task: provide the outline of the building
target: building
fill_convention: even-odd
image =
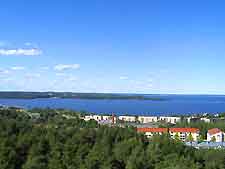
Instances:
[[[169,123],[176,124],[176,123],[181,121],[181,117],[170,117],[164,116],[160,116],[159,119],[159,121],[163,121],[167,123]]]
[[[191,116],[193,117],[187,117],[185,118],[186,122],[190,123],[194,123],[201,122],[210,123],[211,121],[212,120],[206,117],[195,117]]]
[[[212,118],[211,117],[210,122],[214,123],[219,122],[223,122],[224,123],[225,122],[225,118],[221,118],[217,117],[219,118]]]
[[[136,118],[137,120],[136,116],[119,116],[118,119],[125,122],[136,122]]]
[[[225,142],[203,142],[199,143],[195,142],[187,142],[184,144],[188,146],[195,147],[197,149],[225,149]]]
[[[217,128],[213,128],[213,129],[208,130],[207,135],[207,141],[218,142],[224,142],[224,134],[221,130]]]
[[[163,128],[137,128],[137,131],[143,133],[149,138],[153,136],[155,134],[162,135],[164,133],[169,133],[171,137],[171,138],[176,139],[176,138],[182,141],[197,141],[199,137],[199,129],[195,128]]]
[[[205,117],[204,118],[200,118],[200,120],[205,122],[206,123],[210,123],[210,119]]]
[[[94,120],[98,122],[103,121],[111,121],[111,123],[116,123],[116,118],[113,114],[112,116],[106,115],[86,115],[86,117],[85,115],[83,119],[86,121],[93,120]]]
[[[171,138],[177,139],[176,138],[177,136],[179,140],[184,141],[197,141],[199,137],[199,131],[200,133],[199,129],[195,128],[170,128],[169,131]]]
[[[141,123],[146,123],[157,122],[158,121],[158,117],[156,116],[138,116],[138,121]]]
[[[201,118],[199,117],[195,117],[191,116],[193,117],[185,117],[185,119],[187,123],[200,122],[201,120]]]
[[[86,115],[86,117],[85,115],[83,119],[86,121],[92,120],[99,121],[101,120],[101,116],[99,115]]]
[[[137,128],[137,131],[143,133],[149,138],[153,136],[154,135],[160,135],[168,133],[168,129],[166,128]]]

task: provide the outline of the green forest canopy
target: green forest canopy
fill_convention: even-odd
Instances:
[[[60,113],[70,113],[70,111],[45,109],[46,110],[32,110],[28,112],[16,112],[16,110],[4,109],[0,111],[0,169],[225,169],[225,150],[197,150],[191,147],[186,147],[180,142],[173,140],[166,136],[156,136],[150,141],[146,139],[144,135],[138,134],[134,128],[130,127],[123,128],[115,127],[100,126],[94,121],[85,122],[79,118],[79,114],[71,113],[77,118],[69,119],[63,118]],[[40,112],[39,119],[31,118],[30,114]]]

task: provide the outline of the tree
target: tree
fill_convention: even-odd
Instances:
[[[211,139],[212,142],[216,142],[216,137],[214,135]]]
[[[174,140],[178,142],[180,141],[180,138],[178,133],[177,132],[174,136]]]
[[[198,142],[203,142],[204,140],[203,136],[201,134],[198,138]]]
[[[191,133],[190,132],[187,138],[188,143],[189,142],[193,142],[194,140],[194,139]]]
[[[35,144],[32,146],[28,155],[28,158],[26,162],[23,166],[22,168],[25,169],[40,169],[47,168],[48,164],[48,160],[49,146],[47,140],[41,137],[39,143]]]

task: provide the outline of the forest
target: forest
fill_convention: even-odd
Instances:
[[[0,169],[225,169],[225,150],[201,149],[198,150],[191,147],[186,147],[182,142],[172,139],[165,135],[161,136],[155,136],[149,141],[144,135],[137,133],[135,128],[131,127],[123,127],[125,128],[100,126],[94,121],[85,122],[79,118],[79,113],[65,110],[41,109],[37,109],[22,111],[18,111],[15,109],[0,109]]]
[[[0,98],[9,99],[28,99],[47,98],[53,98],[72,99],[101,99],[113,100],[117,99],[126,100],[144,100],[159,101],[163,101],[168,99],[166,99],[161,97],[157,97],[141,95],[133,94],[125,94],[99,93],[83,93],[63,92],[25,92],[15,91],[0,91]]]

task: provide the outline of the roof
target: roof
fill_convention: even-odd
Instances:
[[[222,132],[221,130],[217,128],[213,128],[213,129],[208,130],[208,133],[211,135],[216,134]]]
[[[225,142],[201,142],[203,143],[199,143],[198,146],[198,147],[205,148],[215,148],[219,147],[223,148],[221,147],[225,148]]]
[[[137,131],[140,132],[157,132],[155,133],[160,132],[167,132],[167,128],[137,128]]]
[[[199,132],[199,129],[197,128],[170,128],[169,131],[172,132],[189,132],[194,133]]]
[[[225,142],[203,142],[199,143],[195,142],[185,142],[185,145],[190,146],[197,148],[208,148],[206,149],[211,148],[225,148]]]

